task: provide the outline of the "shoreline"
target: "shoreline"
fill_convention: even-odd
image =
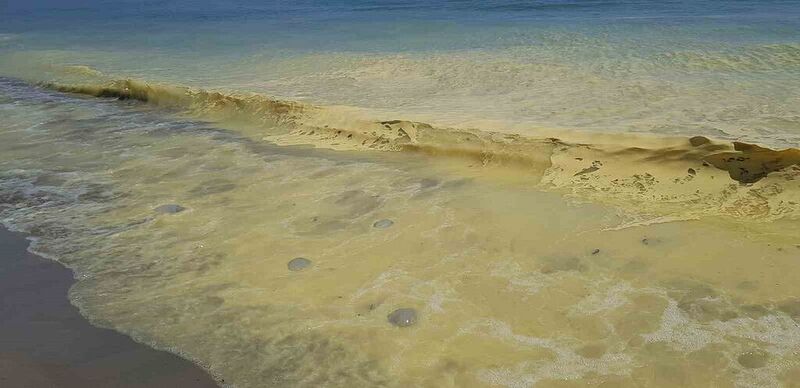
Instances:
[[[0,225],[0,295],[2,299],[0,306],[0,386],[27,387],[85,387],[89,385],[123,387],[219,387],[206,371],[177,355],[147,347],[118,332],[92,326],[67,299],[68,291],[74,282],[71,271],[58,263],[27,252],[29,244],[24,234],[12,232]]]

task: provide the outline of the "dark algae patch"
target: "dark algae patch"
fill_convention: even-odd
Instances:
[[[756,145],[739,142],[733,142],[735,152],[724,152],[706,156],[705,160],[720,169],[728,171],[731,178],[742,183],[752,183],[757,182],[771,173],[800,163],[800,149],[792,148],[778,151]]]

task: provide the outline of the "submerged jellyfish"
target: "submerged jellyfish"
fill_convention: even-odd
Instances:
[[[769,356],[767,353],[759,350],[754,350],[743,353],[738,356],[737,360],[739,364],[746,368],[751,369],[763,368],[767,364]]]
[[[382,219],[378,221],[376,221],[373,225],[373,227],[380,229],[388,228],[391,227],[394,223],[395,222],[389,219]]]
[[[414,325],[417,321],[417,314],[415,309],[409,308],[401,308],[394,311],[387,316],[388,321],[393,325],[400,327],[405,327]]]
[[[310,266],[312,263],[311,261],[305,258],[301,257],[298,257],[293,259],[287,263],[287,266],[290,271],[300,271]]]

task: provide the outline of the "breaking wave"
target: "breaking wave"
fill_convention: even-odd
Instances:
[[[599,201],[623,204],[661,202],[657,214],[681,217],[720,213],[737,217],[771,219],[787,217],[800,219],[800,190],[791,183],[800,178],[800,148],[776,150],[748,143],[716,141],[702,136],[688,138],[589,133],[574,131],[541,131],[545,136],[537,137],[467,128],[446,128],[408,120],[372,120],[356,110],[338,107],[326,107],[275,99],[259,94],[230,94],[178,86],[153,84],[134,80],[116,80],[103,85],[86,85],[44,84],[48,88],[64,92],[125,100],[136,100],[239,130],[248,136],[282,145],[308,145],[336,150],[380,151],[414,153],[461,161],[469,168],[512,168],[524,170],[543,186]],[[685,208],[686,203],[703,204],[688,215]]]

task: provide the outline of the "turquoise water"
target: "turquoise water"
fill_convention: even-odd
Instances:
[[[796,146],[800,138],[800,95],[800,1],[439,1],[395,2],[311,1],[287,2],[235,1],[182,1],[5,2],[0,31],[3,35],[0,74],[22,76],[36,80],[63,80],[77,77],[75,72],[58,71],[53,65],[86,65],[110,78],[128,78],[230,91],[245,91],[324,105],[344,105],[366,110],[370,116],[421,120],[440,124],[530,132],[543,127],[590,130],[712,136],[765,143],[776,146]],[[47,69],[31,69],[37,62]]]

